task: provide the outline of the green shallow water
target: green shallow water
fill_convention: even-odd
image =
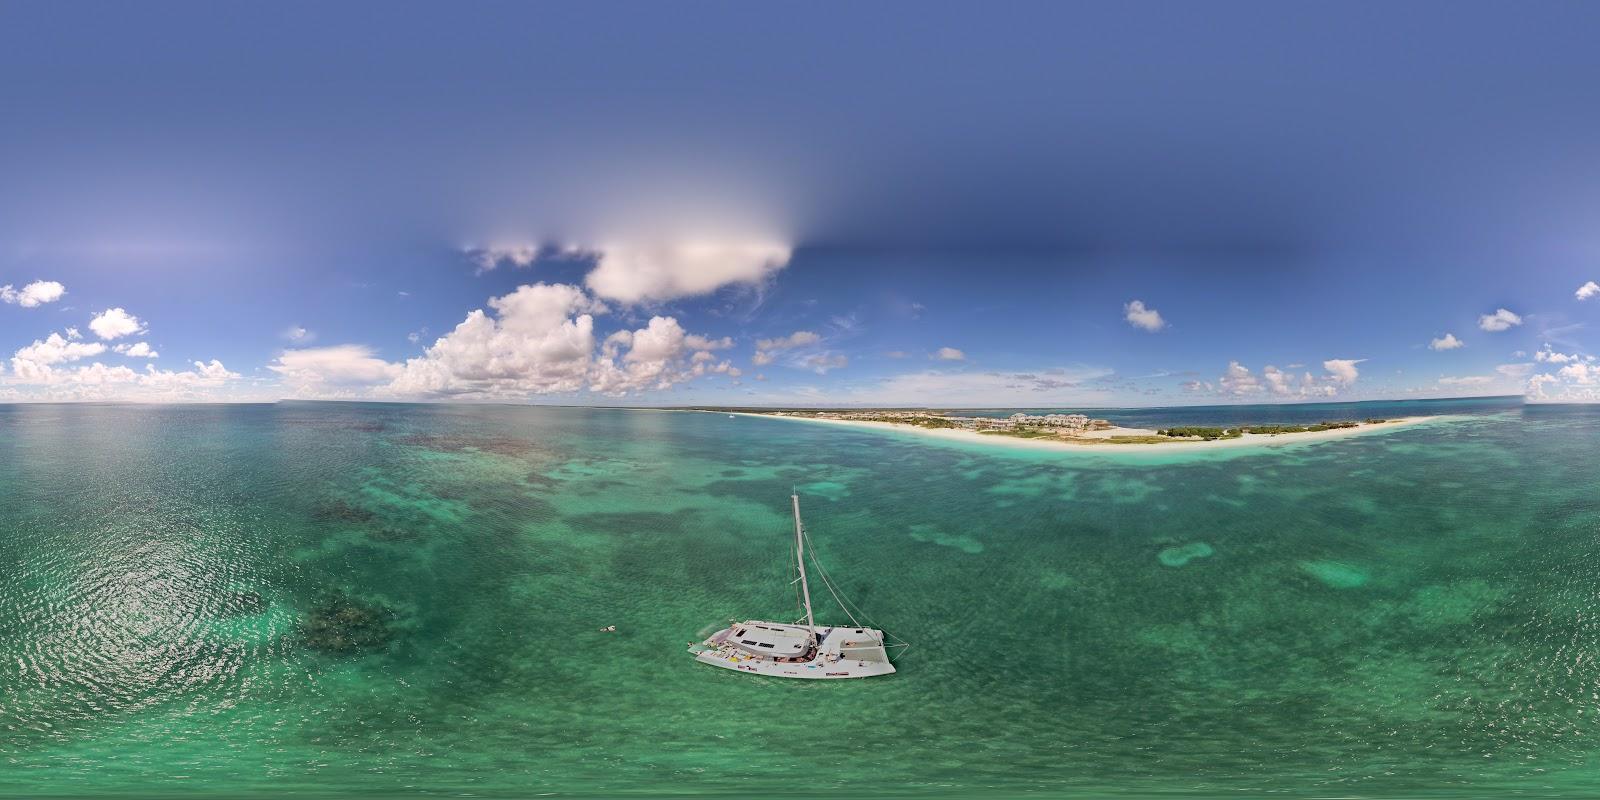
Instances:
[[[1600,413],[1583,408],[1513,407],[1442,423],[1299,447],[1177,458],[1063,455],[942,444],[821,425],[705,414],[545,408],[289,404],[221,407],[0,406],[0,795],[478,795],[663,793],[966,794],[1297,794],[1323,796],[1600,793],[1600,520]],[[787,562],[787,493],[799,486],[817,550],[848,594],[913,646],[893,678],[827,684],[761,679],[693,664],[682,647],[731,616],[793,617]]]

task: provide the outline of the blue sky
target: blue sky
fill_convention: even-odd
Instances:
[[[1534,399],[1599,400],[1600,282],[1600,104],[1593,103],[1600,7],[1592,4],[1071,4],[807,6],[542,4],[255,6],[6,3],[0,15],[0,287],[0,400],[250,400],[292,397],[654,404],[1148,405],[1528,393]]]

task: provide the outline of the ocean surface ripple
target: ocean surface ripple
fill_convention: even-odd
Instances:
[[[1600,589],[1599,410],[1490,401],[1241,409],[1255,418],[1459,414],[1453,422],[1271,451],[1131,459],[951,445],[856,430],[702,413],[553,408],[289,403],[255,406],[0,405],[0,795],[123,795],[735,793],[968,794],[976,792],[1201,795],[1252,791],[1324,797],[1600,793]],[[693,664],[682,646],[731,617],[792,618],[786,503],[791,485],[801,493],[819,555],[850,597],[913,646],[890,679],[820,685],[753,678]],[[1146,424],[1161,411],[1131,411],[1125,421]]]

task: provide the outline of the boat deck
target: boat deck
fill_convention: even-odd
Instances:
[[[721,668],[775,677],[810,679],[837,679],[870,677],[891,674],[896,672],[883,645],[884,635],[880,630],[868,628],[817,627],[821,645],[807,655],[810,659],[774,657],[750,653],[732,642],[733,627],[720,630],[704,641],[689,648],[697,661]],[[742,623],[746,625],[779,623]]]

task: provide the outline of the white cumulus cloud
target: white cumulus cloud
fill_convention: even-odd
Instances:
[[[1591,279],[1585,283],[1576,290],[1575,295],[1576,299],[1582,301],[1600,295],[1600,285]]]
[[[29,361],[23,362],[24,368],[14,372],[13,382],[38,387],[37,397],[58,400],[112,400],[187,401],[213,399],[219,387],[240,377],[217,360],[206,362],[194,361],[194,369],[178,371],[159,370],[152,363],[141,372],[122,365],[109,367],[99,362],[74,368],[60,368]]]
[[[1135,299],[1125,304],[1124,308],[1126,321],[1136,327],[1152,333],[1162,330],[1167,324],[1160,314],[1156,309],[1149,308],[1140,300]]]
[[[610,245],[596,249],[596,266],[585,278],[586,285],[599,298],[630,304],[661,301],[707,294],[730,285],[758,285],[786,266],[791,256],[790,246],[771,242],[691,241],[646,245]]]
[[[1578,354],[1567,354],[1554,351],[1550,344],[1546,343],[1543,348],[1534,354],[1535,361],[1539,362],[1557,364],[1564,364],[1582,359]]]
[[[64,286],[60,282],[38,280],[25,285],[19,291],[9,284],[0,286],[0,302],[18,305],[25,308],[30,308],[57,301],[66,293]]]
[[[1352,385],[1359,378],[1359,371],[1356,365],[1365,361],[1367,359],[1331,359],[1323,362],[1324,369],[1328,371],[1336,382],[1344,386]]]
[[[1587,354],[1555,352],[1548,343],[1534,355],[1536,364],[1527,365],[1533,369],[1539,363],[1562,366],[1554,372],[1539,372],[1529,376],[1525,391],[1526,398],[1533,402],[1600,403],[1600,359],[1593,355]]]
[[[376,356],[370,348],[362,345],[348,344],[316,348],[289,349],[283,352],[267,367],[280,375],[286,384],[298,390],[315,391],[333,387],[369,386],[390,381],[399,375],[400,368]]]
[[[70,362],[98,355],[105,351],[105,345],[97,342],[87,343],[72,340],[70,336],[65,337],[57,333],[51,333],[46,339],[38,340],[15,351],[12,360],[13,373],[20,376],[41,374],[39,370],[55,364]]]
[[[533,244],[517,243],[493,245],[466,249],[465,254],[477,265],[479,274],[494,269],[504,262],[523,269],[531,266],[547,248]]]
[[[208,362],[193,361],[195,372],[199,380],[217,382],[238,378],[239,374],[228,371],[220,360],[213,359]],[[146,366],[147,374],[157,374],[153,366]]]
[[[1273,395],[1284,396],[1310,397],[1332,395],[1337,391],[1330,378],[1319,380],[1309,372],[1294,373],[1287,370],[1281,370],[1272,365],[1266,365],[1262,371],[1262,378]]]
[[[143,332],[144,324],[135,316],[130,314],[120,307],[115,307],[102,312],[91,319],[89,327],[98,337],[104,340],[110,340]]]
[[[1565,378],[1578,385],[1589,386],[1600,382],[1600,367],[1588,362],[1576,362],[1564,366],[1556,373],[1558,377]]]
[[[1464,342],[1455,337],[1452,333],[1447,333],[1442,337],[1432,339],[1429,345],[1430,350],[1440,351],[1451,350],[1460,348],[1464,346]]]
[[[1218,383],[1222,391],[1227,394],[1240,395],[1255,393],[1264,390],[1261,382],[1249,369],[1236,361],[1230,361],[1224,374],[1220,379]]]
[[[1529,378],[1525,391],[1525,398],[1532,402],[1600,403],[1600,368],[1586,361],[1567,365],[1555,373],[1536,373]]]
[[[1484,314],[1479,317],[1479,328],[1487,332],[1502,332],[1512,327],[1521,325],[1523,321],[1521,316],[1504,308],[1499,308],[1492,314]]]
[[[699,376],[716,373],[736,378],[740,373],[729,363],[713,364],[712,351],[734,346],[731,337],[714,338],[686,331],[674,316],[654,316],[642,328],[617,330],[597,343],[594,316],[608,311],[605,305],[574,285],[540,284],[522,286],[510,294],[489,300],[493,315],[478,309],[419,356],[398,365],[399,374],[380,391],[398,396],[506,398],[591,391],[611,396],[666,389]]]
[[[941,347],[935,352],[934,357],[939,360],[956,361],[964,360],[966,357],[963,351],[959,349],[950,347]]]
[[[1224,373],[1215,381],[1189,380],[1181,385],[1186,391],[1212,393],[1228,396],[1245,396],[1266,393],[1281,397],[1321,397],[1332,396],[1355,382],[1359,375],[1357,367],[1364,359],[1333,359],[1323,362],[1326,375],[1316,377],[1308,371],[1294,373],[1293,369],[1304,365],[1293,365],[1288,369],[1281,369],[1273,365],[1266,365],[1258,375],[1237,360],[1230,361]]]
[[[719,363],[713,352],[733,347],[734,339],[687,332],[674,316],[654,316],[642,328],[617,330],[599,342],[594,317],[608,312],[607,306],[576,285],[537,283],[488,300],[488,309],[473,310],[452,330],[437,338],[420,356],[389,363],[366,346],[354,344],[285,350],[269,368],[298,396],[517,399],[532,395],[569,394],[589,391],[614,397],[668,388],[699,377],[717,375],[738,378],[743,373],[725,358]]]
[[[159,357],[159,353],[151,348],[147,342],[143,341],[127,345],[127,343],[116,345],[114,349],[117,353],[130,357],[148,358],[153,359]]]
[[[408,359],[391,388],[401,395],[453,395],[506,396],[579,391],[586,384],[595,347],[594,316],[606,308],[572,285],[539,283],[520,287],[511,293],[488,301],[494,316],[480,309],[473,311],[451,331],[441,336],[419,357]]]
[[[593,391],[615,396],[656,389],[667,389],[679,383],[707,373],[739,375],[727,360],[711,367],[714,357],[709,351],[692,347],[709,341],[705,337],[687,333],[675,318],[656,316],[643,328],[631,331],[619,331],[608,337],[595,364],[590,387]]]

